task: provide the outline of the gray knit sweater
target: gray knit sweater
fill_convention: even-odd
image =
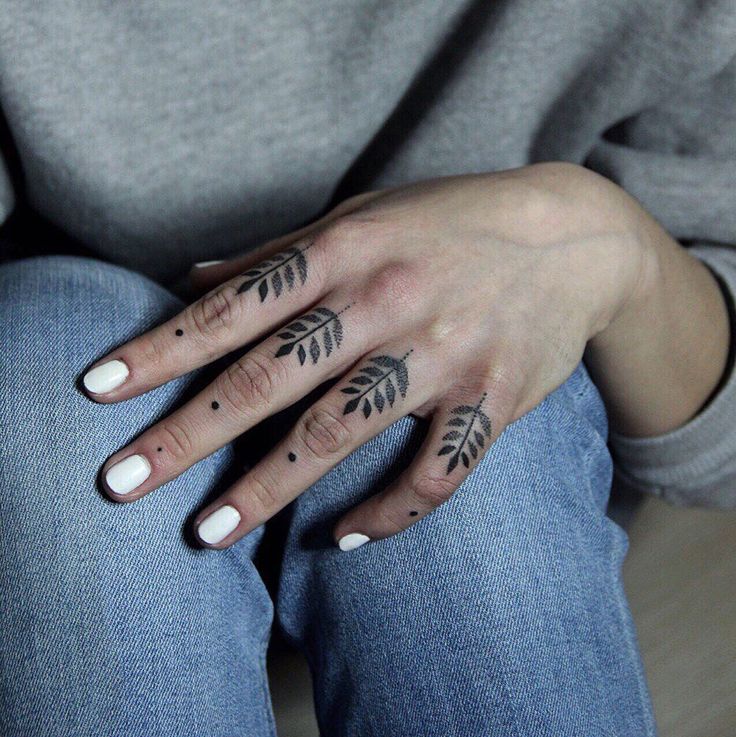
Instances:
[[[170,285],[195,261],[230,256],[312,219],[332,201],[361,190],[453,173],[494,170],[559,158],[586,165],[619,183],[736,291],[736,4],[733,0],[249,0],[154,0],[138,3],[103,0],[0,0],[0,104],[5,119],[4,166],[0,160],[0,222],[22,203],[86,245],[101,258],[123,264]],[[736,374],[702,413],[683,427],[660,437],[632,440],[613,434],[610,439],[620,480],[678,502],[736,507]]]

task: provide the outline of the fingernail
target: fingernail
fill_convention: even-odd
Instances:
[[[225,262],[223,260],[212,260],[208,261],[198,262],[193,265],[193,268],[201,269],[220,264]]]
[[[86,390],[94,394],[103,394],[109,392],[123,384],[129,375],[129,370],[126,364],[121,360],[116,359],[107,362],[92,369],[83,376],[83,384]]]
[[[232,506],[226,505],[221,507],[203,520],[199,525],[197,531],[198,535],[202,541],[208,544],[216,544],[220,542],[236,529],[241,519],[239,512]]]
[[[105,476],[106,484],[115,494],[122,495],[128,494],[142,484],[149,476],[151,472],[151,466],[147,459],[141,455],[132,455],[109,468]]]
[[[361,533],[350,533],[340,538],[338,545],[341,551],[351,551],[361,546],[371,539],[366,535]]]

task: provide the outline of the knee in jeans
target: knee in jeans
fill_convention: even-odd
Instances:
[[[177,300],[153,282],[121,268],[86,259],[67,257],[45,257],[6,263],[0,269],[0,423],[4,429],[0,453],[3,534],[24,546],[55,544],[74,545],[74,539],[89,538],[90,529],[104,529],[112,535],[125,529],[132,513],[104,499],[97,489],[97,475],[104,460],[171,406],[183,389],[180,380],[140,398],[116,405],[104,406],[93,403],[78,388],[78,379],[88,365],[113,347],[152,325],[180,306]]]
[[[91,342],[98,352],[107,350],[112,340],[125,340],[146,329],[181,307],[180,301],[160,286],[141,275],[118,266],[86,258],[66,256],[47,256],[13,261],[0,265],[0,327],[2,331],[4,352],[28,351],[35,345],[47,349],[49,363],[56,354],[70,360]]]
[[[482,595],[483,606],[540,606],[555,599],[555,586],[571,585],[587,575],[584,568],[591,559],[607,561],[622,548],[621,532],[605,518],[605,501],[609,491],[611,463],[602,429],[606,418],[598,394],[583,367],[538,407],[508,428],[461,487],[439,508],[397,536],[373,542],[351,553],[291,551],[294,565],[307,565],[328,611],[334,609],[351,617],[355,603],[382,611],[405,606],[407,611],[444,602],[449,612]],[[323,517],[327,524],[350,506],[384,487],[380,477],[393,457],[403,467],[406,463],[401,451],[414,452],[422,439],[411,435],[417,421],[404,420],[397,429],[378,437],[326,477],[297,507],[297,526],[304,515],[305,540],[315,528],[316,507],[333,505],[338,513]],[[285,594],[283,620],[289,627],[290,613],[309,603]]]

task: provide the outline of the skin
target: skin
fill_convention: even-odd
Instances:
[[[720,289],[708,270],[674,241],[634,199],[607,179],[571,163],[551,162],[493,173],[443,178],[351,198],[317,223],[273,241],[239,259],[193,271],[192,282],[207,293],[175,318],[113,351],[96,363],[122,359],[131,370],[126,383],[110,393],[91,397],[100,402],[117,402],[143,393],[258,338],[260,342],[193,399],[107,460],[102,471],[132,454],[144,454],[153,468],[150,476],[136,491],[115,500],[129,502],[148,494],[257,423],[300,398],[327,379],[338,379],[258,465],[197,515],[195,526],[224,503],[234,506],[242,517],[237,529],[214,548],[227,548],[281,509],[356,448],[408,412],[431,421],[427,438],[409,468],[388,487],[350,511],[333,529],[335,539],[356,531],[376,540],[401,532],[445,502],[508,425],[529,411],[566,380],[584,355],[609,409],[612,427],[625,434],[645,436],[673,430],[698,412],[722,375],[728,346],[728,319]]]

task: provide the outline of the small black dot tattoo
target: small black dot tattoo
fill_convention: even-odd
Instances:
[[[212,401],[211,406],[213,410],[218,410],[220,406],[220,404],[216,401]]]
[[[291,451],[288,455],[288,458],[290,462],[295,462],[296,460],[296,455],[292,452]]]
[[[162,447],[158,447],[157,450],[157,452],[162,452],[163,448]]]
[[[410,510],[409,515],[413,517],[418,515],[418,512],[416,511],[411,511]]]
[[[178,329],[175,331],[175,335],[179,337],[183,336],[184,332],[182,329]]]

